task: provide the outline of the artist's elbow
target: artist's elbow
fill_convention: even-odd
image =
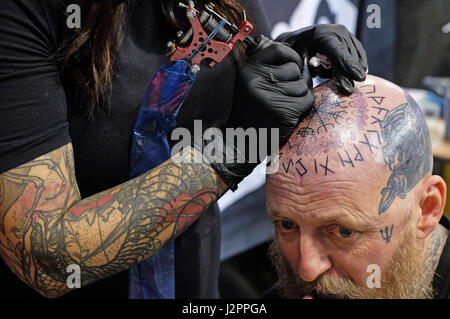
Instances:
[[[32,287],[33,289],[43,297],[49,299],[55,299],[60,297],[68,293],[70,291],[69,290],[65,284],[63,285],[58,282],[57,283],[53,282],[49,282],[49,283],[45,285],[41,285],[38,287]],[[43,275],[45,276],[41,276],[40,280],[48,280],[48,276]],[[56,286],[61,286],[57,289]],[[41,277],[46,277],[44,278]]]
[[[68,276],[71,274],[67,274],[63,268],[58,266],[53,260],[46,259],[41,256],[41,259],[37,268],[39,270],[36,275],[38,277],[34,280],[32,288],[42,296],[46,298],[53,299],[60,297],[64,295],[70,291],[68,287]],[[47,260],[49,262],[44,262]]]
[[[51,299],[55,299],[60,297],[64,295],[68,292],[68,289],[66,288],[61,287],[60,289],[56,288],[55,287],[54,283],[44,284],[41,282],[45,282],[49,277],[45,275],[40,275],[36,280],[36,282],[40,282],[42,284],[31,283],[27,280],[26,280],[21,276],[17,276],[38,294],[45,298]]]
[[[60,297],[64,295],[65,293],[62,292],[60,293],[54,291],[46,290],[36,290],[39,294],[45,298],[50,299],[55,299]]]

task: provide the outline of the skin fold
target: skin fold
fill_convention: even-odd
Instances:
[[[380,78],[369,76],[365,82],[355,84],[355,90],[349,97],[339,94],[334,83],[330,81],[314,89],[316,100],[314,109],[299,125],[279,154],[276,173],[267,175],[267,208],[276,230],[271,251],[280,279],[281,292],[287,298],[329,298],[432,298],[431,282],[447,237],[447,230],[439,223],[445,203],[445,183],[440,176],[432,176],[432,155],[428,129],[417,103],[399,87]],[[368,266],[376,264],[381,268],[381,288],[371,289],[367,286]]]

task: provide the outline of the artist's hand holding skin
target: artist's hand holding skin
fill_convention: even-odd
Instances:
[[[323,78],[331,78],[335,81],[340,92],[345,94],[349,94],[353,91],[354,85],[354,81],[364,81],[368,70],[368,63],[365,51],[359,40],[342,25],[334,24],[320,24],[292,32],[285,33],[279,36],[276,41],[287,43],[302,56],[307,55],[308,60],[313,57],[318,53],[326,56],[331,64],[331,68],[327,69],[323,67],[316,69],[310,67],[311,74],[314,76],[318,75]]]
[[[312,107],[314,100],[314,93],[308,88],[307,80],[302,77],[303,63],[299,55],[292,49],[284,44],[275,42],[261,35],[258,41],[258,47],[248,50],[248,60],[239,68],[236,82],[233,109],[230,119],[225,126],[229,128],[255,128],[259,134],[259,128],[267,128],[270,134],[271,129],[279,129],[279,145],[283,145],[287,140],[300,120]],[[246,150],[240,150],[247,160],[242,164],[218,164],[214,165],[223,179],[232,189],[245,177],[250,174],[259,162],[260,158],[255,162],[250,163],[247,156],[249,152],[258,152],[258,145],[247,145]]]
[[[284,44],[275,42],[261,35],[258,40],[258,46],[248,50],[248,61],[240,67],[235,87],[234,106],[231,121],[245,128],[249,127],[262,128],[278,128],[280,132],[280,146],[285,143],[299,122],[300,118],[310,110],[314,102],[314,94],[308,87],[307,83],[308,79],[303,78],[302,72],[304,67],[301,57],[292,49]]]

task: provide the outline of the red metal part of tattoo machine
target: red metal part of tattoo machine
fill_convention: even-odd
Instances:
[[[178,5],[186,9],[186,15],[192,27],[185,34],[182,30],[177,33],[178,41],[170,41],[167,45],[168,50],[167,53],[171,61],[175,61],[184,59],[189,61],[191,66],[191,71],[195,74],[200,71],[200,65],[203,60],[208,59],[210,67],[214,67],[216,63],[221,63],[232,50],[235,44],[239,41],[243,41],[250,45],[256,45],[255,40],[249,35],[254,29],[252,24],[246,18],[245,11],[243,21],[239,27],[231,23],[217,13],[214,9],[214,4],[210,3],[205,6],[205,10],[200,12],[194,6],[194,1],[188,1],[188,5],[181,3]]]

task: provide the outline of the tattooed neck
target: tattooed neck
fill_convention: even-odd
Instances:
[[[441,255],[446,243],[448,235],[448,230],[443,226],[439,224],[437,228],[433,232],[427,246],[426,253],[426,257],[425,259],[428,264],[430,264],[430,275],[431,279],[432,279],[439,263]]]

